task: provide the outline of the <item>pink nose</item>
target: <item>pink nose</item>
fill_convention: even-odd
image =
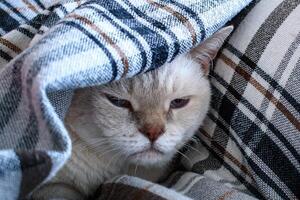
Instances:
[[[165,129],[163,125],[151,124],[146,124],[140,129],[138,130],[147,137],[148,137],[151,142],[152,142],[156,141],[158,137],[162,135],[165,131]]]

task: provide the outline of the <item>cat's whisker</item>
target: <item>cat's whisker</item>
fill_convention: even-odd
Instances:
[[[102,151],[106,149],[114,148],[116,147],[112,146],[108,143],[102,142],[104,143],[99,143],[88,147],[90,147],[90,150],[95,151],[97,152]]]
[[[100,148],[98,147],[108,143],[107,141],[103,141],[93,144],[89,144],[81,143],[78,148],[80,151],[88,150],[93,151],[95,151],[93,150]]]
[[[88,143],[84,146],[88,146],[89,149],[92,150],[98,149],[99,147],[105,144],[111,144],[111,140],[105,139],[99,139],[95,138],[97,139],[91,140],[90,142],[86,142]],[[113,143],[116,145],[120,144],[116,141]]]
[[[192,136],[191,140],[195,142],[197,144],[199,144],[201,142],[198,137],[194,136]],[[197,133],[198,133],[198,132],[197,131]]]
[[[112,152],[113,151],[120,150],[120,148],[112,148],[108,150],[99,155],[98,158],[100,158],[107,154],[108,153]]]
[[[189,149],[191,149],[195,151],[200,154],[202,154],[200,151],[191,145],[187,144],[183,145],[185,146]]]
[[[210,79],[215,79],[215,77],[209,74],[206,76],[212,78]]]
[[[108,137],[111,141],[111,139],[114,140],[113,136],[114,137],[117,137],[118,135],[119,134],[115,134],[108,136],[103,136],[103,135],[101,136],[107,139]]]
[[[92,141],[103,141],[108,140],[106,138],[92,137],[91,138],[87,137],[86,138],[84,137],[82,138],[86,141],[94,142]]]
[[[93,142],[102,141],[107,141],[108,139],[107,137],[103,138],[103,135],[102,137],[101,135],[102,138],[96,137],[83,137],[83,140],[93,143]],[[110,140],[118,141],[116,139],[112,138],[109,139]]]
[[[86,151],[85,150],[97,153],[100,151],[102,151],[106,149],[113,148],[110,146],[104,144],[108,144],[108,142],[104,142],[104,141],[93,145],[82,143],[78,148],[77,146],[78,150],[82,151]]]
[[[139,163],[136,163],[134,172],[134,176],[137,176],[138,164]]]
[[[112,163],[113,163],[114,159],[119,157],[122,156],[122,152],[121,151],[117,151],[119,152],[115,153],[111,159],[106,166],[106,168],[109,168]]]
[[[94,141],[96,142],[86,143],[91,146],[96,146],[96,147],[103,144],[109,143],[109,141]]]
[[[96,138],[83,138],[85,137],[81,138],[83,139],[77,138],[76,139],[72,141],[74,147],[75,146],[79,144],[81,144],[78,146],[80,146],[84,143],[84,144],[87,143],[89,143],[85,145],[91,145],[102,142],[106,142],[107,140],[108,139]],[[83,142],[84,140],[85,142]]]
[[[186,160],[188,160],[191,166],[192,166],[192,161],[183,153],[179,151],[181,150],[176,150],[176,152],[183,156]]]

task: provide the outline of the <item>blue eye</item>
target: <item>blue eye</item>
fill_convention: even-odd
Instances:
[[[171,109],[176,109],[181,108],[185,106],[189,103],[190,99],[186,98],[177,98],[179,99],[175,99],[171,101],[170,106]]]
[[[111,103],[116,106],[118,107],[122,107],[130,109],[132,108],[131,103],[127,100],[118,98],[111,95],[105,94],[107,95],[105,95],[110,102]]]

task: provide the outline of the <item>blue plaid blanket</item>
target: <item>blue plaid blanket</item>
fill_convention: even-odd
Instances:
[[[172,60],[177,55],[185,52],[212,34],[252,1],[250,0],[167,0],[163,1],[153,0],[113,0],[109,1],[101,0],[1,0],[0,4],[0,189],[1,199],[23,199],[37,186],[53,177],[71,155],[71,142],[63,123],[63,118],[72,97],[72,91],[76,88],[104,84],[125,77],[131,77],[158,67]],[[157,194],[163,191],[162,199],[182,198],[174,191],[157,185]]]

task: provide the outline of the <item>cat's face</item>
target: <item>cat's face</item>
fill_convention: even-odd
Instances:
[[[192,136],[201,123],[207,112],[210,100],[210,88],[208,80],[197,63],[187,56],[180,56],[171,63],[167,64],[159,69],[136,77],[132,79],[124,79],[120,81],[100,87],[92,88],[93,119],[99,130],[99,137],[103,137],[107,138],[110,146],[119,148],[130,161],[145,164],[164,162],[168,161]]]
[[[214,56],[221,44],[214,46],[210,44],[208,51],[203,50],[204,46],[189,53],[178,57],[170,63],[166,64],[160,68],[145,74],[139,75],[131,79],[123,79],[119,81],[105,85],[88,89],[90,109],[88,127],[90,131],[86,131],[83,138],[101,138],[102,145],[99,145],[94,142],[90,142],[90,145],[96,145],[100,152],[107,151],[104,149],[113,149],[129,162],[136,163],[143,165],[156,164],[163,164],[169,161],[188,140],[190,139],[201,124],[208,110],[211,92],[205,69],[205,61],[208,65],[210,60]],[[220,38],[214,42],[219,42]]]

